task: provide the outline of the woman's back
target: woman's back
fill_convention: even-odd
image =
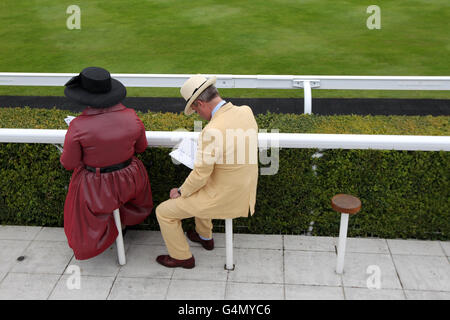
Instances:
[[[80,161],[85,165],[93,167],[105,167],[124,162],[132,157],[135,152],[140,153],[146,150],[147,142],[145,135],[145,129],[141,121],[137,116],[134,110],[127,108],[120,103],[116,105],[108,108],[86,108],[83,113],[72,121],[66,136],[66,141],[64,150],[61,161],[65,168],[70,170],[81,164]]]

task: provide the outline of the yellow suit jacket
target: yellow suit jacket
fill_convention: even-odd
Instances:
[[[256,199],[258,172],[258,127],[251,109],[247,106],[235,106],[231,103],[225,103],[216,113],[199,135],[196,158],[194,168],[180,188],[181,197],[177,198],[177,205],[195,216],[200,218],[223,219],[242,217],[247,217],[249,212],[253,215]]]

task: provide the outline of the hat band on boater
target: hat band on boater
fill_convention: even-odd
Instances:
[[[194,95],[203,85],[204,84],[209,80],[205,80],[200,86],[195,89],[190,97],[185,101],[189,101]]]

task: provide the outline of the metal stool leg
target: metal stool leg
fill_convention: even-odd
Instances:
[[[225,269],[230,270],[234,270],[233,257],[233,232],[232,219],[225,219],[225,223],[226,243],[226,262]]]
[[[339,237],[338,251],[337,260],[336,273],[341,274],[343,273],[344,264],[344,260],[346,245],[346,241],[348,224],[349,214],[345,213],[342,213],[341,216],[340,226]]]
[[[118,236],[116,240],[116,245],[117,247],[119,264],[121,265],[125,265],[126,264],[126,260],[122,232],[121,224],[120,215],[119,209],[115,209],[113,212],[115,223],[117,227],[118,231]]]

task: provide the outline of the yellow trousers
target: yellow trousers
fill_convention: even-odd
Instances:
[[[203,218],[196,217],[193,213],[185,211],[176,203],[183,199],[170,199],[157,206],[156,210],[156,214],[160,229],[169,254],[171,258],[182,260],[188,259],[192,257],[192,254],[185,235],[184,234],[181,221],[187,218],[195,217],[195,231],[201,236],[205,238],[212,238],[212,220]]]

